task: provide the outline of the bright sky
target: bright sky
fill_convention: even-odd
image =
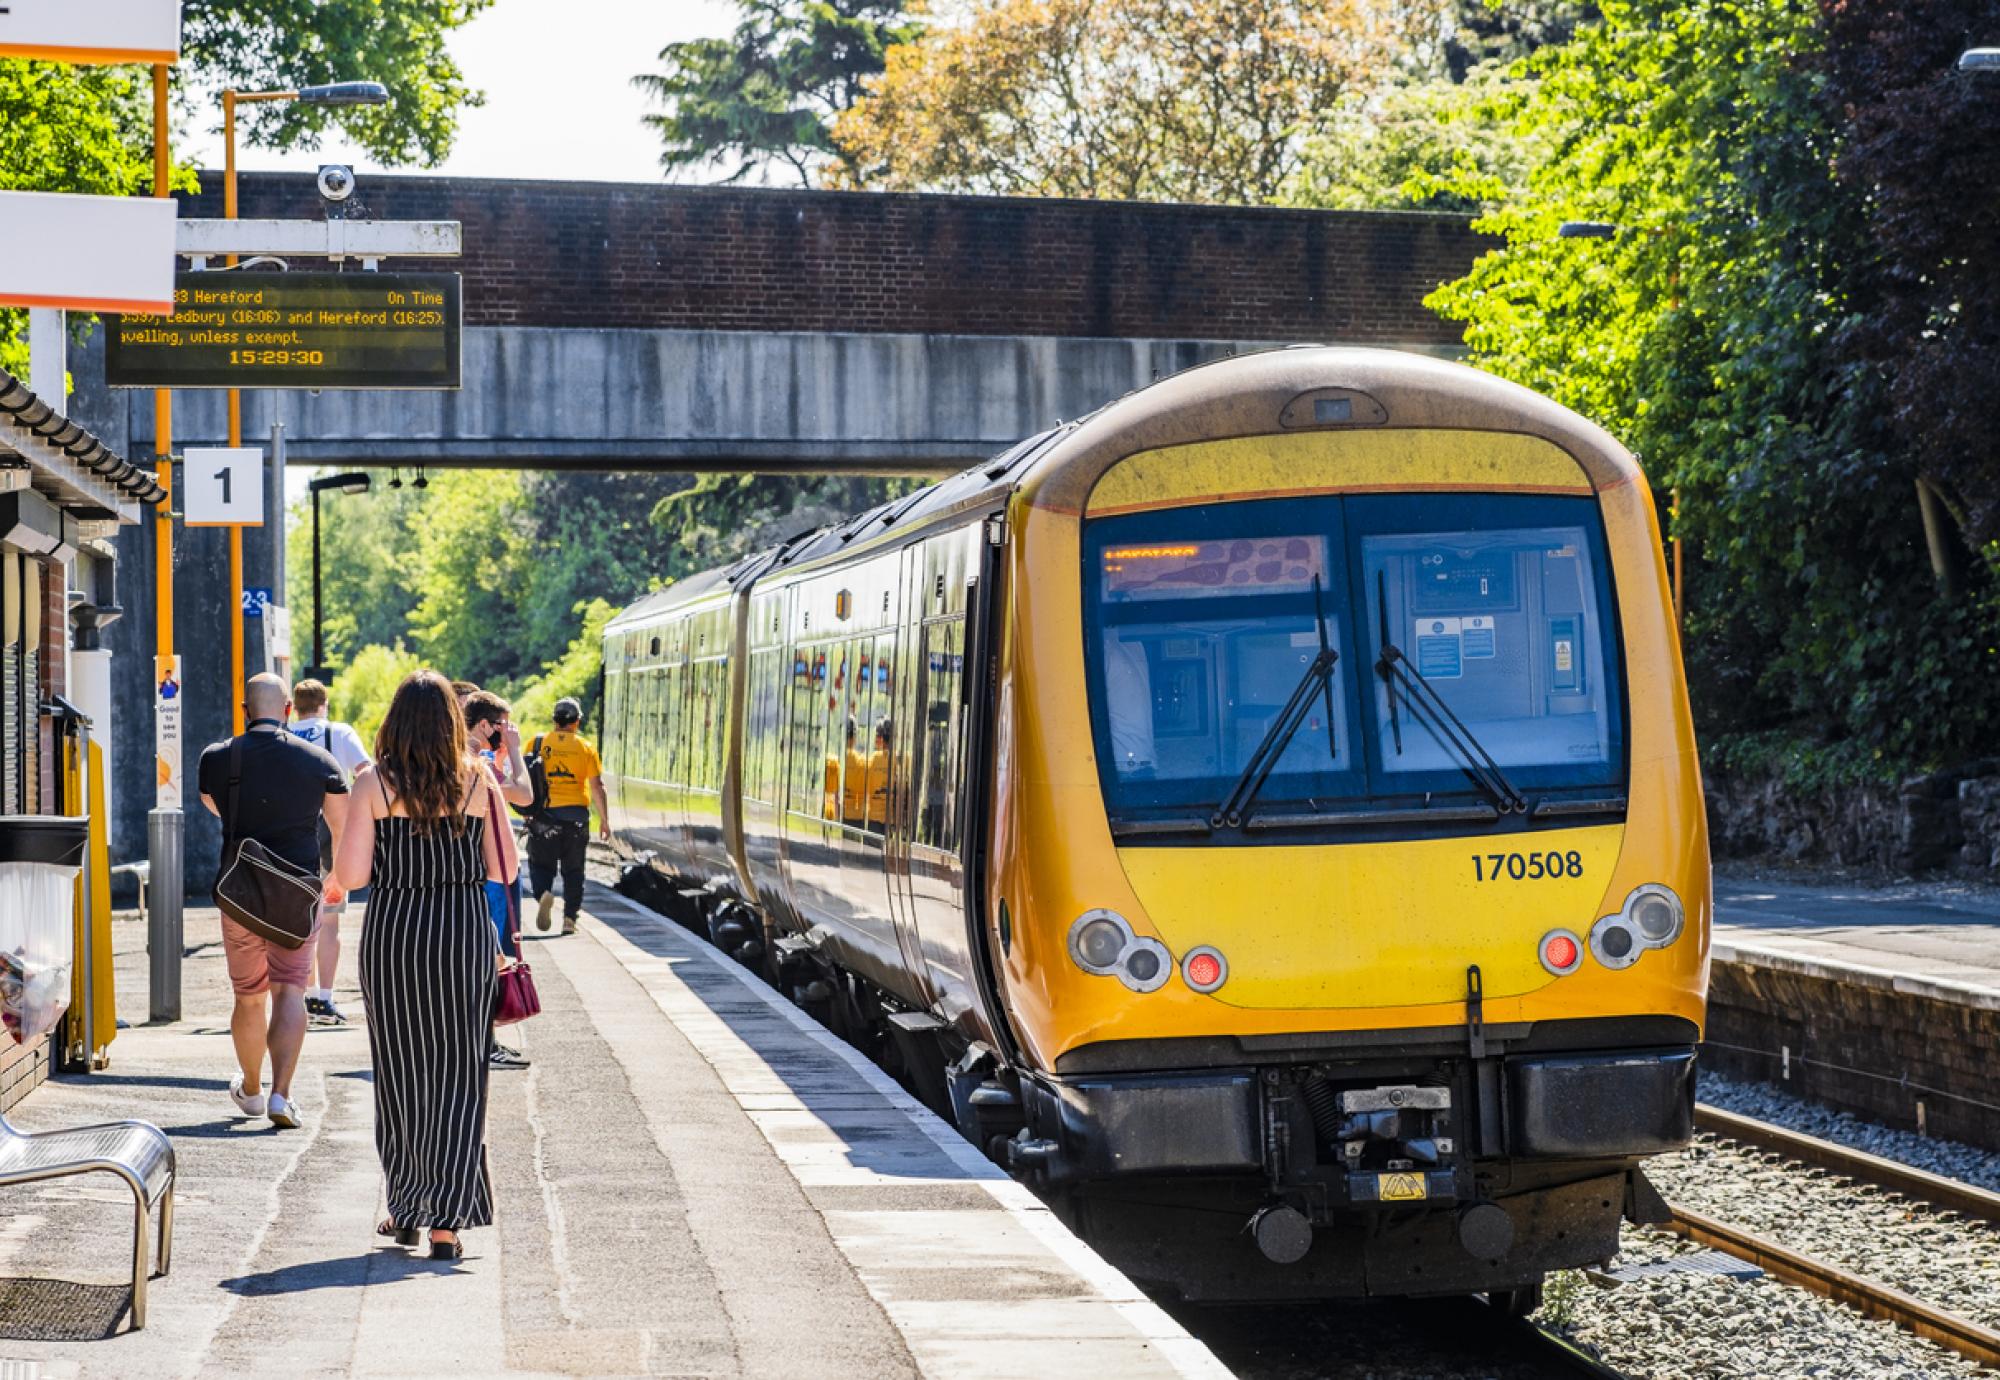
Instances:
[[[727,0],[499,0],[452,38],[450,46],[471,85],[487,93],[485,106],[464,112],[453,153],[437,172],[445,175],[658,182],[658,138],[639,120],[651,108],[628,78],[655,68],[658,51],[670,41],[729,32],[739,11]],[[336,135],[318,151],[280,155],[256,149],[238,153],[245,170],[313,170],[324,162],[349,162],[363,175],[379,169]],[[203,132],[188,142],[203,167],[223,164],[220,134]]]

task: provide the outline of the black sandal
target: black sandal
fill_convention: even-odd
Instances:
[[[464,1245],[462,1239],[454,1235],[453,1240],[443,1241],[433,1235],[430,1241],[430,1259],[435,1260],[458,1260],[464,1257]]]
[[[376,1228],[377,1235],[394,1239],[397,1245],[405,1247],[413,1247],[419,1244],[421,1234],[418,1228],[397,1226],[393,1219],[385,1219]]]

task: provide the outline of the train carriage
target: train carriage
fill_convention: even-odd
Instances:
[[[606,630],[607,767],[635,877],[897,1071],[980,1146],[1044,1190],[1097,1246],[1135,1277],[1201,1299],[1486,1291],[1525,1307],[1546,1272],[1613,1254],[1620,1220],[1658,1212],[1638,1165],[1689,1138],[1711,893],[1698,768],[1651,493],[1631,456],[1604,432],[1535,394],[1464,367],[1394,352],[1303,347],[1235,358],[1179,374],[929,489],[636,604]]]

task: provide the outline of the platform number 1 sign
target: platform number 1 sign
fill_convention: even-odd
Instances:
[[[264,452],[258,448],[189,448],[183,455],[183,513],[186,526],[259,526],[264,522]]]

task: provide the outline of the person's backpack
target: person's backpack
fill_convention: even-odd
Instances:
[[[510,805],[515,812],[531,823],[546,818],[549,805],[549,787],[545,762],[542,753],[543,735],[536,736],[524,758],[532,790],[532,800],[526,805]]]

